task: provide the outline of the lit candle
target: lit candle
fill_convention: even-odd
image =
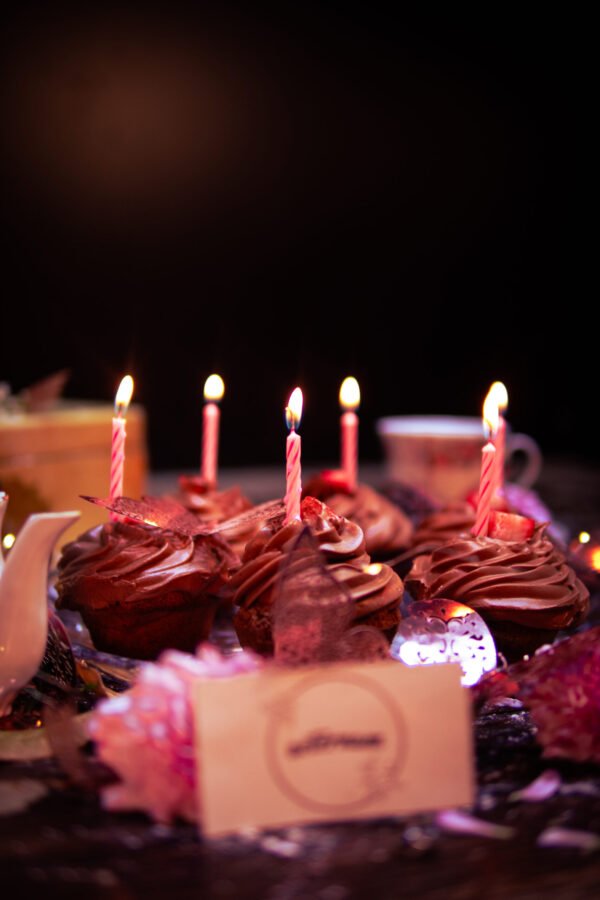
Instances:
[[[133,392],[134,383],[131,376],[127,375],[122,379],[115,398],[115,415],[112,420],[111,462],[110,467],[110,488],[109,495],[112,502],[123,495],[123,479],[125,455],[126,425],[126,414]],[[117,515],[111,514],[112,520],[119,520]]]
[[[300,388],[295,388],[290,397],[285,412],[287,426],[290,432],[286,444],[286,493],[285,497],[286,517],[286,524],[290,522],[301,518],[300,509],[302,487],[301,482],[301,438],[295,431],[299,426],[302,413],[303,396]]]
[[[358,417],[355,411],[360,403],[360,390],[357,380],[353,377],[346,377],[342,383],[339,394],[339,400],[341,407],[345,410],[341,417],[341,467],[345,475],[348,486],[351,491],[356,490],[358,462]]]
[[[503,494],[504,488],[505,453],[506,437],[506,421],[502,413],[506,410],[508,403],[508,394],[505,386],[502,382],[496,381],[492,385],[487,396],[491,395],[495,402],[498,410],[497,423],[496,431],[492,435],[492,440],[496,449],[496,453],[494,465],[494,483],[492,491],[492,495]]]
[[[220,412],[218,404],[224,394],[224,381],[218,374],[212,374],[207,379],[204,386],[204,397],[206,402],[204,406],[203,413],[202,455],[201,470],[202,476],[210,488],[216,487],[217,481],[218,455]]]
[[[489,393],[484,402],[483,412],[484,428],[488,441],[482,449],[482,457],[479,492],[475,524],[472,530],[474,536],[487,536],[489,524],[490,511],[494,485],[494,472],[496,449],[489,437],[497,430],[498,418],[498,408],[495,397]]]

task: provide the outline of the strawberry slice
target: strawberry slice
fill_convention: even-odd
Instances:
[[[346,473],[342,470],[323,470],[321,474],[321,478],[328,491],[335,492],[349,493],[350,491]]]
[[[496,538],[507,541],[523,541],[528,539],[533,534],[535,523],[533,519],[518,515],[495,510],[491,510],[490,514],[488,534],[489,537]]]

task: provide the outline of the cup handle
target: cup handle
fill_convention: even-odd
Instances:
[[[508,437],[507,444],[507,463],[510,463],[513,456],[518,453],[523,454],[525,460],[521,470],[518,473],[511,481],[526,488],[530,488],[537,480],[541,471],[543,460],[542,454],[540,448],[534,439],[525,434],[517,433],[513,433]]]

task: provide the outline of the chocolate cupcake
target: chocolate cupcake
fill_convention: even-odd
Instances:
[[[511,540],[498,537],[474,537],[464,534],[441,545],[430,554],[418,556],[405,582],[414,599],[427,600],[438,598],[460,601],[480,613],[492,631],[499,650],[509,659],[516,659],[553,640],[559,630],[577,625],[586,615],[589,602],[588,591],[567,564],[564,556],[545,534],[546,525],[532,527],[532,535],[525,539]],[[518,516],[506,516],[512,520],[523,519]]]
[[[372,562],[365,550],[365,538],[359,526],[337,515],[323,503],[309,496],[302,501],[301,510],[302,519],[284,525],[285,513],[283,507],[265,523],[256,536],[247,546],[241,569],[233,575],[226,588],[226,593],[237,606],[234,623],[241,644],[267,656],[273,652],[272,612],[277,578],[286,555],[292,550],[303,529],[307,526],[318,545],[330,574],[345,587],[354,602],[353,624],[364,624],[378,628],[391,639],[399,621],[399,605],[403,592],[403,582],[387,565]]]
[[[328,507],[338,515],[358,525],[364,531],[366,550],[373,560],[384,561],[396,555],[410,545],[413,533],[413,526],[409,518],[392,502],[369,486],[364,484],[358,484],[354,490],[349,489],[344,480],[336,477],[337,473],[324,472],[310,481],[305,488],[305,495],[315,497],[327,503]]]
[[[94,528],[65,546],[58,564],[57,607],[79,610],[97,649],[141,659],[151,659],[168,647],[192,652],[198,643],[207,638],[218,602],[218,592],[229,576],[229,571],[240,561],[220,537],[212,535],[189,536],[160,528],[116,522]]]

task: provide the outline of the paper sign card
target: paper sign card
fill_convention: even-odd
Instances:
[[[195,696],[199,791],[203,834],[220,836],[244,827],[276,827],[291,824],[377,817],[471,804],[473,798],[472,735],[469,694],[460,684],[461,668],[454,664],[410,668],[391,661],[368,663],[338,663],[320,667],[289,670],[271,669],[227,679],[207,679],[197,685]]]

